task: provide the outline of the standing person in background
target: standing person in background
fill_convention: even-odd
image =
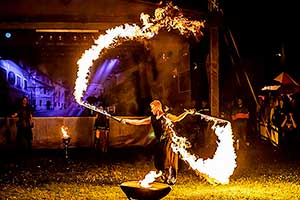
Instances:
[[[210,115],[210,107],[207,101],[208,100],[203,100],[205,99],[201,100],[200,108],[198,112],[202,114],[209,115]]]
[[[283,98],[281,97],[279,97],[278,100],[278,105],[275,107],[273,117],[272,116],[274,126],[275,126],[278,131],[279,138],[278,139],[280,145],[283,141],[284,143],[284,132],[283,127],[285,126],[282,126],[284,121],[285,121],[286,117],[288,113],[288,110],[285,102]]]
[[[11,116],[13,117],[17,117],[19,118],[16,123],[17,129],[17,133],[16,137],[17,147],[22,149],[24,145],[24,140],[26,143],[26,149],[31,150],[32,148],[32,141],[33,137],[32,132],[33,125],[32,118],[33,111],[32,106],[28,104],[28,98],[25,96],[22,98],[21,105],[18,106],[17,110],[18,111]]]
[[[197,137],[200,138],[201,138],[205,141],[201,141],[202,144],[205,144],[205,147],[208,148],[211,146],[212,142],[216,141],[212,138],[211,132],[209,130],[209,121],[208,123],[205,119],[201,119],[200,122],[200,136]],[[200,108],[198,111],[200,113],[206,115],[210,115],[210,108],[208,103],[207,100],[202,99],[201,101]]]
[[[292,112],[289,112],[285,114],[284,119],[281,124],[282,135],[283,139],[283,146],[285,149],[286,150],[295,150],[297,137],[297,133],[296,131],[297,125],[294,119],[293,114]],[[286,152],[289,153],[289,151]]]
[[[109,119],[107,116],[97,112],[94,127],[95,130],[94,145],[96,151],[100,150],[102,152],[106,153],[108,149],[109,141]],[[102,111],[104,111],[103,105],[98,108]]]
[[[143,119],[122,119],[122,124],[141,125],[146,125],[151,124],[153,128],[157,141],[155,150],[154,155],[155,168],[163,173],[162,178],[164,182],[171,185],[175,184],[177,178],[178,164],[178,158],[179,158],[178,154],[173,152],[171,147],[173,134],[171,129],[167,125],[167,121],[169,120],[172,122],[178,122],[180,121],[189,114],[193,114],[196,112],[193,110],[187,110],[183,113],[178,116],[174,115],[170,113],[166,113],[163,111],[161,102],[158,100],[153,100],[150,104],[152,115]]]
[[[241,146],[241,148],[246,148],[244,147],[249,146],[249,143],[247,139],[248,128],[249,112],[247,107],[245,107],[244,103],[242,98],[238,98],[235,106],[233,107],[231,117],[232,115],[232,121],[233,131],[235,136],[236,146],[238,150]]]

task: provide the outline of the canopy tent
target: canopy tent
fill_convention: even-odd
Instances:
[[[285,72],[283,72],[281,73],[272,80],[276,82],[276,83],[272,85],[265,86],[260,90],[265,91],[273,91],[280,94],[288,94],[293,93],[300,92],[300,86],[290,75]]]
[[[275,76],[274,80],[277,81],[282,85],[290,85],[299,86],[299,85],[290,75],[285,72],[280,73],[276,78]]]

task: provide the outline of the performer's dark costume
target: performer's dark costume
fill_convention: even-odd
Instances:
[[[155,166],[157,170],[161,170],[163,173],[162,177],[165,182],[169,184],[175,184],[177,176],[178,166],[178,158],[179,158],[178,154],[173,152],[171,147],[172,141],[172,133],[166,125],[166,122],[165,115],[162,115],[158,120],[155,115],[151,115],[151,123],[156,137],[158,141],[157,145],[155,149]]]

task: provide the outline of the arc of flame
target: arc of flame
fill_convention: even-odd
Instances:
[[[206,120],[214,122],[212,129],[215,133],[218,138],[218,145],[215,153],[212,159],[208,159],[204,160],[202,158],[198,158],[187,151],[189,143],[186,138],[177,135],[173,128],[173,123],[168,119],[167,125],[169,129],[172,133],[172,142],[171,147],[173,151],[180,154],[182,160],[189,164],[191,168],[197,171],[206,178],[209,183],[214,184],[229,184],[229,178],[233,173],[236,166],[236,155],[234,150],[233,141],[233,136],[230,122],[225,120],[197,113],[199,115]]]
[[[154,18],[152,18],[147,14],[141,13],[140,17],[143,25],[141,27],[135,24],[130,25],[126,24],[107,30],[105,35],[100,35],[93,46],[89,49],[85,51],[81,58],[77,61],[78,69],[76,82],[75,80],[74,96],[77,103],[90,109],[96,111],[96,107],[88,103],[83,101],[82,98],[87,88],[90,68],[92,67],[93,63],[100,55],[104,49],[112,48],[122,43],[123,42],[132,40],[139,41],[148,40],[155,36],[163,27],[169,31],[173,29],[178,30],[181,35],[192,35],[196,37],[202,36],[202,31],[201,31],[204,26],[205,21],[189,20],[183,16],[178,8],[170,3],[168,3],[165,7],[161,8],[157,8],[154,13]]]
[[[177,135],[174,129],[174,125],[171,120],[165,117],[166,121],[167,131],[171,131],[172,137],[172,142],[171,147],[174,152],[180,154],[182,160],[183,160],[194,170],[195,170],[205,177],[209,183],[214,184],[228,184],[230,176],[232,175],[236,166],[236,155],[234,150],[233,141],[233,136],[230,122],[225,120],[198,113],[195,114],[200,115],[202,118],[208,121],[213,121],[214,123],[212,127],[219,140],[217,149],[212,159],[208,159],[204,160],[188,152],[187,150],[191,145],[189,141],[185,137],[181,137]],[[161,174],[159,175],[152,171],[146,175],[144,179],[140,182],[142,187],[150,187],[150,183],[154,182],[157,177],[161,176]]]
[[[157,8],[155,11],[154,18],[152,18],[147,14],[142,13],[140,17],[143,24],[142,28],[132,23],[132,25],[126,24],[107,30],[105,35],[100,35],[93,46],[84,53],[77,63],[78,67],[77,78],[75,82],[74,96],[77,103],[92,110],[97,111],[96,107],[82,100],[83,95],[87,88],[90,68],[92,67],[93,63],[100,55],[104,49],[112,48],[126,41],[134,40],[139,41],[152,38],[163,28],[168,30],[177,29],[181,35],[192,35],[196,37],[202,36],[201,30],[204,26],[204,21],[191,21],[184,17],[179,11],[179,9],[171,4],[167,4],[164,8]],[[196,156],[190,154],[186,149],[188,144],[186,139],[181,137],[177,136],[171,125],[170,129],[173,133],[173,143],[172,147],[173,151],[178,152],[187,163],[194,169],[201,173],[205,174],[223,184],[228,183],[230,174],[231,175],[235,167],[235,155],[234,151],[231,126],[230,122],[225,122],[227,123],[226,127],[217,125],[218,119],[207,116],[206,119],[216,122],[213,128],[220,142],[213,158],[205,160],[196,158]]]

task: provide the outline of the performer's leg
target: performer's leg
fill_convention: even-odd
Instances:
[[[97,129],[95,131],[95,136],[94,147],[97,152],[99,150],[100,136],[100,131],[101,130]]]
[[[33,137],[31,128],[29,126],[27,129],[26,127],[26,132],[25,137],[27,144],[27,150],[30,151],[31,151],[32,147],[32,141]]]
[[[105,152],[109,151],[108,150],[109,144],[109,130],[105,130]]]

